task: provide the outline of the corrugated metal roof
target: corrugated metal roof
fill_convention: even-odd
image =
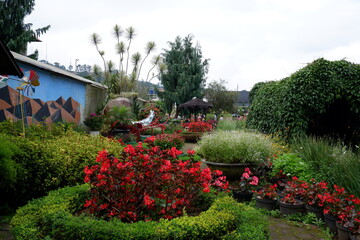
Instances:
[[[12,51],[11,52],[12,54],[17,61],[35,66],[42,69],[61,75],[72,78],[73,79],[89,84],[92,86],[104,89],[108,88],[105,85],[95,82],[79,76],[70,72],[56,67],[45,63],[40,62]]]

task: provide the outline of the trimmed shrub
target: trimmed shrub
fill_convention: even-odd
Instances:
[[[86,184],[81,186],[69,187],[52,192],[46,197],[34,200],[25,206],[18,209],[16,214],[11,221],[12,231],[17,239],[29,239],[33,240],[46,238],[57,239],[95,239],[99,240],[106,239],[197,239],[219,239],[223,237],[226,239],[268,239],[268,231],[266,217],[260,214],[257,210],[242,204],[238,203],[230,197],[225,197],[216,199],[208,210],[195,217],[186,216],[177,218],[170,220],[151,221],[147,222],[142,221],[134,223],[124,223],[118,220],[107,221],[83,215],[75,216],[72,214],[80,209],[82,201],[86,198],[86,194],[89,187]]]
[[[27,138],[6,135],[5,138],[19,149],[12,155],[12,160],[17,167],[16,174],[16,179],[9,189],[8,194],[2,196],[2,200],[9,203],[14,207],[25,204],[28,200],[42,196],[51,190],[70,185],[82,183],[85,175],[83,170],[86,165],[94,165],[96,156],[99,151],[105,148],[112,152],[120,152],[123,148],[119,143],[109,139],[100,137],[94,137],[69,130],[57,137],[42,138],[40,137]]]

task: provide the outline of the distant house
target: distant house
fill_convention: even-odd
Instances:
[[[235,91],[237,94],[236,100],[235,104],[238,106],[243,106],[248,107],[249,105],[249,91],[243,90],[241,91]]]
[[[21,82],[10,79],[6,81],[7,85],[0,87],[0,121],[11,118],[16,119],[21,118],[20,110],[22,101],[23,107],[22,114],[26,116],[27,122],[35,122],[44,121],[48,123],[62,121],[80,123],[86,116],[95,111],[98,106],[102,103],[106,96],[106,87],[101,84],[81,77],[62,69],[32,59],[14,52],[11,52],[17,64],[24,72],[32,70],[38,74],[40,85],[34,88],[35,91],[30,97],[18,90]],[[20,99],[20,94],[24,95]]]

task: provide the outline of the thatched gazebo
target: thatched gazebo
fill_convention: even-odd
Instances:
[[[195,97],[193,99],[189,101],[179,105],[179,112],[186,116],[191,116],[191,114],[194,114],[196,120],[196,114],[201,113],[201,114],[205,114],[209,112],[212,109],[213,105],[209,103]]]

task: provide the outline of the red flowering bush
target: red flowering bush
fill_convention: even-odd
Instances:
[[[163,118],[165,114],[160,108],[160,107],[155,104],[157,103],[148,103],[143,107],[139,113],[138,117],[139,119],[143,119],[149,116],[150,112],[150,110],[153,110],[156,118]]]
[[[184,161],[176,159],[182,152],[173,147],[167,150],[162,150],[157,146],[145,149],[140,142],[136,147],[129,145],[125,147],[122,154],[118,159],[104,150],[99,152],[96,161],[100,164],[84,168],[85,175],[85,181],[91,185],[91,198],[86,201],[85,206],[88,212],[99,217],[115,217],[120,219],[125,222],[133,222],[143,220],[157,220],[161,218],[166,218],[170,219],[182,215],[184,208],[188,208],[192,206],[192,202],[198,197],[201,192],[210,192],[210,187],[213,186],[226,189],[228,185],[225,178],[220,176],[222,174],[219,170],[213,173],[208,168],[201,170],[200,166],[200,162],[193,160],[192,150],[188,152],[189,159]]]
[[[173,134],[159,134],[155,136],[154,142],[155,146],[159,146],[161,150],[170,149],[173,147],[178,148],[176,149],[181,149],[184,144],[184,140],[181,136],[181,135],[175,133]]]
[[[326,182],[317,182],[313,179],[311,179],[310,183],[305,184],[304,186],[305,192],[303,196],[303,200],[306,204],[317,207],[323,207],[326,199],[324,196],[325,193],[328,192],[328,187]]]
[[[183,125],[186,129],[187,127],[187,131],[192,132],[210,132],[212,129],[212,125],[209,123],[202,121],[198,121],[196,122],[184,123]]]
[[[360,234],[360,199],[351,194],[347,193],[344,188],[334,185],[334,192],[327,192],[324,194],[325,202],[326,208],[325,206],[324,213],[327,214],[337,216],[340,224],[347,228],[355,234]]]
[[[287,181],[287,182],[283,191],[284,199],[283,197],[280,201],[284,203],[297,204],[303,203],[299,200],[302,199],[303,199],[304,196],[306,191],[305,189],[308,187],[306,182],[298,179],[298,178],[294,176],[291,180]]]
[[[276,200],[278,196],[277,191],[276,193],[277,185],[278,184],[274,184],[272,185],[267,185],[262,188],[262,189],[254,191],[254,192],[257,196],[258,197],[262,199]]]
[[[334,216],[338,216],[339,213],[348,206],[348,204],[349,194],[347,193],[343,187],[340,187],[336,185],[334,185],[334,191],[330,192],[325,192],[324,195],[325,206],[324,210],[324,214],[328,214]]]

